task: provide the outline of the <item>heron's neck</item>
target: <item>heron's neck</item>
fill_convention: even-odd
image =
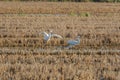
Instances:
[[[75,39],[79,42],[80,42],[80,39],[79,38]]]
[[[49,38],[51,38],[52,34],[53,33],[49,33]]]

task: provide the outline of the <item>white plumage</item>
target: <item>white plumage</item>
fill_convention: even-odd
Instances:
[[[57,34],[53,34],[51,30],[49,34],[45,32],[39,33],[44,35],[44,41],[46,41],[46,42],[50,40],[51,36],[52,37],[62,38],[63,37]]]

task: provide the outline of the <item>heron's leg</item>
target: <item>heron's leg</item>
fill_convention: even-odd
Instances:
[[[73,45],[70,45],[64,48],[69,49],[73,47]]]
[[[47,41],[44,40],[43,43],[44,44],[43,47],[44,49],[47,44]]]

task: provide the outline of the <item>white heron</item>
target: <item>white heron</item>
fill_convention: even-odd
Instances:
[[[44,35],[44,42],[48,42],[49,41],[51,37],[55,37],[63,39],[61,38],[63,37],[57,34],[53,34],[51,30],[50,33],[43,32],[39,33]]]
[[[76,36],[78,37],[74,40],[68,40],[67,42],[68,46],[65,48],[71,48],[76,45],[79,45],[80,43],[80,36]]]

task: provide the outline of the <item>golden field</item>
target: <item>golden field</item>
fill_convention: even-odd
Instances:
[[[115,54],[115,52],[113,55],[107,54],[102,55],[96,54],[86,55],[78,54],[80,55],[74,54],[68,54],[60,53],[56,55],[44,54],[45,55],[37,54],[4,54],[0,55],[0,65],[0,77],[2,80],[6,80],[10,79],[15,80],[40,80],[38,79],[45,80],[103,80],[101,79],[108,80],[119,80],[120,78],[120,59],[119,54]]]
[[[120,80],[120,22],[120,13],[119,15],[120,9],[120,3],[71,3],[67,2],[63,3],[51,2],[0,2],[0,59],[0,80]],[[53,30],[53,32],[62,35],[63,39],[52,38],[44,48],[43,42],[43,36],[38,34],[43,31],[49,32],[47,30]],[[71,49],[64,49],[67,45],[67,41],[71,39],[75,39],[76,36],[80,36],[80,44],[75,46]]]
[[[6,13],[4,14],[9,13],[43,13],[47,14],[45,13],[49,14],[47,13],[53,14],[57,14],[64,13],[68,14],[72,12],[77,13],[85,12],[98,13],[105,13],[109,12],[114,13],[119,13],[120,11],[120,6],[119,8],[120,4],[118,3],[106,3],[108,4],[104,3],[92,3],[88,2],[86,3],[80,2],[82,3],[68,2],[63,2],[65,3],[59,2],[18,2],[20,1],[16,2],[18,1],[10,2],[2,2],[1,0],[0,5],[0,13]]]
[[[83,16],[71,15],[58,15],[46,14],[48,15],[38,14],[1,14],[0,17],[0,34],[0,47],[42,47],[43,43],[42,45],[43,40],[42,39],[42,35],[39,35],[40,32],[44,31],[48,32],[49,28],[51,30],[53,30],[53,32],[61,35],[65,39],[61,40],[57,39],[53,39],[50,41],[49,41],[48,45],[52,45],[55,46],[59,45],[63,46],[66,45],[66,41],[69,39],[74,39],[77,35],[81,36],[81,42],[79,46],[76,47],[81,48],[86,47],[95,48],[99,48],[104,47],[112,49],[112,48],[116,49],[115,48],[119,49],[120,45],[120,22],[119,24],[120,18],[117,18],[119,17],[115,15],[111,16],[92,16],[92,15],[88,17]],[[39,43],[41,44],[38,44]]]

